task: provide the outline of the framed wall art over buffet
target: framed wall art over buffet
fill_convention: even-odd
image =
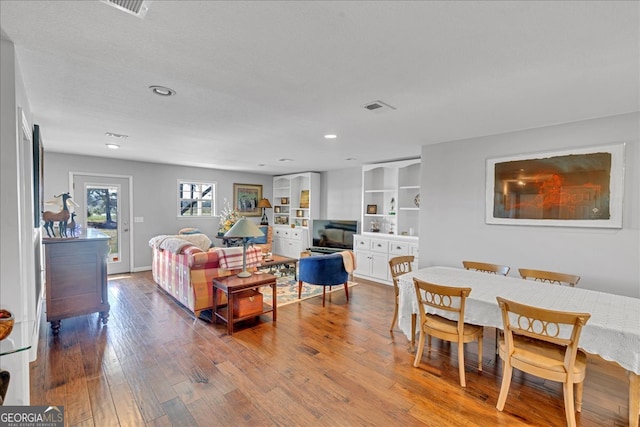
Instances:
[[[551,152],[488,159],[486,165],[486,206],[485,219],[488,224],[529,225],[581,227],[621,228],[624,190],[624,143],[614,144]]]
[[[238,210],[239,214],[246,217],[258,217],[262,215],[261,208],[257,207],[259,200],[262,200],[262,185],[248,184],[241,184],[233,183],[233,198],[234,208]]]

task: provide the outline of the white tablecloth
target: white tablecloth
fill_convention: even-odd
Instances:
[[[530,305],[557,310],[591,313],[591,317],[583,328],[579,344],[586,352],[598,355],[607,360],[616,362],[629,371],[640,374],[640,299],[566,286],[561,286],[449,267],[428,267],[400,276],[399,313],[398,326],[410,339],[411,333],[411,313],[419,313],[413,282],[413,277],[432,283],[450,286],[471,287],[472,291],[467,299],[465,310],[465,321],[472,324],[502,328],[502,319],[496,299],[497,296]]]

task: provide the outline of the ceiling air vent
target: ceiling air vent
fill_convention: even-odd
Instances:
[[[378,113],[385,112],[391,110],[395,110],[396,108],[392,106],[381,101],[377,100],[366,104],[362,107],[370,111],[372,111]]]
[[[129,14],[136,16],[140,18],[144,18],[148,10],[149,6],[150,0],[101,0],[102,2],[114,7]]]

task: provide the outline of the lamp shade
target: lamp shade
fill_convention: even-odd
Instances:
[[[225,235],[225,237],[236,238],[242,238],[243,254],[243,258],[242,271],[236,276],[244,278],[251,276],[251,272],[247,271],[246,266],[246,257],[247,245],[250,237],[259,237],[265,235],[255,223],[243,217],[237,221]]]
[[[242,238],[257,237],[264,236],[264,234],[257,225],[253,222],[244,217],[243,217],[235,223],[230,230],[225,233],[225,237]]]
[[[272,206],[267,198],[262,198],[258,203],[257,207],[260,208],[272,208]]]

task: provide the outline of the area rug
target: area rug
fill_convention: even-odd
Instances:
[[[301,298],[298,300],[298,281],[292,276],[283,276],[277,278],[277,288],[276,293],[277,303],[277,307],[280,307],[297,302],[319,296],[321,299],[323,286],[311,285],[303,283]],[[272,305],[272,292],[271,287],[267,286],[259,289],[263,296],[263,302]],[[325,293],[336,292],[344,292],[344,285],[332,286],[331,292],[328,288]],[[348,287],[349,289],[357,285],[356,282],[348,281]]]

